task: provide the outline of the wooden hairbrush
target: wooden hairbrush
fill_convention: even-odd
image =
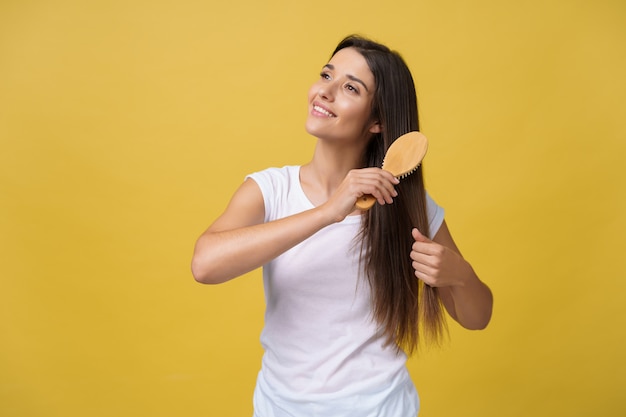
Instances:
[[[396,139],[390,146],[387,151],[383,160],[382,169],[387,171],[399,179],[404,178],[414,172],[420,165],[427,151],[428,143],[427,138],[419,132],[414,131],[405,134]],[[377,200],[370,194],[361,196],[356,202],[356,207],[361,210],[369,210]]]

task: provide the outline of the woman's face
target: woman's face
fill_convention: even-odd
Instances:
[[[323,68],[318,81],[310,88],[308,96],[309,110],[306,125],[306,131],[317,138],[348,142],[358,142],[367,141],[372,134],[380,132],[380,126],[377,121],[371,118],[372,103],[375,87],[375,81],[364,57],[354,48],[346,48],[337,52]]]

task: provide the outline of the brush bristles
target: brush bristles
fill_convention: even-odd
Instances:
[[[403,179],[407,177],[415,172],[419,166],[419,164],[411,170],[404,173],[396,176],[396,178],[401,179]]]

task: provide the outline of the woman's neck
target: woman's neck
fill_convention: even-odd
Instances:
[[[300,174],[300,180],[303,188],[311,200],[318,204],[327,201],[334,193],[350,170],[363,167],[363,150],[352,147],[342,147],[329,144],[326,142],[318,140],[313,156],[312,160],[308,163],[302,166]]]

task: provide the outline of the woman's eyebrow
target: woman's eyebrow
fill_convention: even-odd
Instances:
[[[369,90],[365,83],[360,79],[359,78],[349,74],[347,74],[346,77],[351,80],[355,82],[357,82],[363,86],[365,90],[369,92]],[[332,70],[336,69],[335,68],[335,66],[332,64],[327,64],[323,67]]]

